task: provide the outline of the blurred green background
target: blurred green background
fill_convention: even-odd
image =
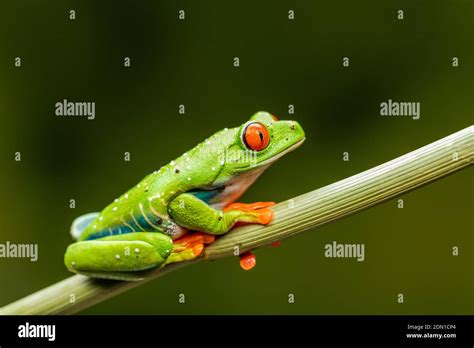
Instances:
[[[277,162],[245,195],[241,201],[284,200],[368,169],[473,124],[473,1],[208,1],[2,1],[0,5],[0,243],[39,243],[39,260],[0,259],[0,306],[54,283],[70,275],[63,265],[63,253],[70,242],[69,225],[80,214],[99,210],[150,172],[186,151],[217,130],[242,124],[254,111],[267,110],[282,118],[299,120],[308,135],[304,146]],[[242,272],[236,258],[190,266],[107,301],[83,312],[90,314],[279,314],[474,314],[473,251],[473,171],[469,168],[403,196],[405,209],[398,209],[396,199],[342,220],[283,241],[281,247],[257,250],[258,266],[250,272]],[[388,100],[421,102],[421,119],[380,117],[379,104]],[[333,241],[341,243],[365,243],[366,261],[324,258],[324,245]],[[96,101],[96,119],[54,116],[56,101]],[[350,68],[342,67],[342,57],[350,57]],[[123,57],[131,57],[131,68],[123,67]],[[14,57],[22,57],[21,69],[14,66]],[[185,104],[186,115],[178,114],[178,104]],[[399,292],[405,295],[405,304],[396,303]],[[178,303],[178,294],[186,294],[186,304]],[[458,68],[451,66],[453,56],[460,58]],[[13,161],[17,150],[22,153],[22,162]],[[185,9],[185,20],[178,20],[178,10]],[[240,68],[233,67],[233,57],[240,57]],[[458,246],[461,254],[452,257],[452,246]],[[404,10],[404,21],[397,20],[398,9]],[[131,152],[131,162],[124,162],[123,153]],[[351,155],[348,163],[341,159],[345,150]],[[295,20],[288,20],[288,10],[295,10]],[[288,115],[288,104],[295,106],[295,115]],[[76,209],[69,209],[69,199],[76,199]],[[295,294],[295,303],[288,304],[288,293]],[[76,10],[76,20],[69,20],[70,9]]]

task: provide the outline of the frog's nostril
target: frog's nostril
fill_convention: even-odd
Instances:
[[[295,130],[296,127],[294,123],[291,123],[290,125],[290,129],[293,130]]]

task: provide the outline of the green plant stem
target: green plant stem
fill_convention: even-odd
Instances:
[[[249,225],[236,228],[206,247],[202,256],[194,261],[170,265],[164,268],[143,273],[143,280],[131,282],[92,279],[79,275],[75,275],[8,305],[0,309],[0,314],[72,314],[170,272],[192,263],[204,260],[212,260],[235,255],[236,251],[240,253],[258,248],[307,230],[342,218],[400,195],[471,165],[474,159],[474,125],[388,162],[338,182],[280,203],[273,207],[274,219],[269,226]]]

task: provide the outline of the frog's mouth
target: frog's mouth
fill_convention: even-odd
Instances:
[[[271,164],[288,153],[294,150],[300,146],[301,146],[304,141],[305,141],[305,137],[297,142],[296,143],[285,149],[276,155],[261,162],[253,166],[256,168],[264,166],[267,166]]]

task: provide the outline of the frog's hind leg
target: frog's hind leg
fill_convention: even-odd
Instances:
[[[65,256],[65,264],[70,271],[84,274],[99,278],[123,279],[123,277],[112,276],[116,273],[121,274],[121,273],[141,271],[159,266],[163,264],[173,250],[173,243],[170,237],[161,233],[145,232],[135,232],[120,235],[110,236],[98,239],[78,242],[70,245],[67,250]]]

